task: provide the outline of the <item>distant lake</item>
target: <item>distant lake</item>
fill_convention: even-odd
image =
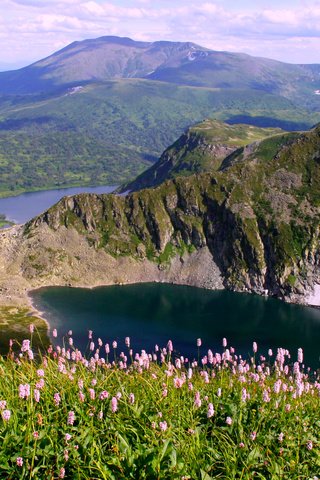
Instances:
[[[237,352],[247,356],[252,350],[252,342],[257,341],[260,352],[266,353],[269,347],[276,351],[277,346],[288,349],[292,356],[292,361],[296,361],[297,349],[303,347],[305,354],[305,364],[319,369],[320,341],[320,310],[297,305],[287,304],[279,300],[247,294],[243,294],[226,291],[212,291],[190,287],[155,283],[133,285],[101,287],[93,289],[83,289],[59,287],[42,288],[32,293],[34,304],[47,318],[52,328],[57,328],[60,340],[71,328],[76,345],[83,351],[88,347],[88,329],[93,330],[95,341],[99,336],[104,343],[118,340],[119,350],[127,351],[123,341],[126,336],[130,337],[134,351],[145,349],[150,353],[156,344],[163,347],[171,339],[177,353],[192,358],[197,357],[196,338],[202,338],[201,354],[205,354],[208,348],[222,352],[221,342],[223,337],[227,337],[229,346],[234,346]]]
[[[43,191],[24,193],[15,197],[0,198],[0,214],[5,214],[7,219],[16,223],[24,223],[34,217],[43,212],[60,200],[63,196],[81,193],[111,193],[117,186],[99,186],[97,187],[77,187],[62,189],[45,190]]]

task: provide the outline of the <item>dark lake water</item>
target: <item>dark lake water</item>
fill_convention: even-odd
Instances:
[[[25,193],[14,197],[0,198],[0,214],[5,214],[7,219],[16,223],[24,223],[47,209],[61,199],[63,196],[86,192],[91,193],[109,193],[115,189],[115,186],[99,186],[97,187],[77,187],[62,189],[47,190],[43,191]]]
[[[296,305],[286,304],[278,300],[247,294],[243,294],[225,291],[211,291],[189,287],[155,283],[123,286],[113,286],[91,289],[78,289],[59,287],[44,288],[33,292],[32,297],[37,308],[44,313],[52,328],[57,328],[60,345],[62,336],[72,329],[76,346],[86,350],[88,343],[88,329],[93,330],[95,339],[101,337],[104,343],[117,340],[120,350],[125,349],[124,340],[125,336],[130,336],[134,352],[143,349],[151,352],[156,344],[164,347],[170,338],[177,353],[190,357],[197,357],[196,338],[202,338],[201,354],[209,348],[215,351],[222,351],[221,342],[223,337],[227,337],[229,346],[234,346],[237,352],[246,355],[252,351],[252,342],[257,341],[260,353],[266,353],[267,349],[280,347],[287,348],[295,361],[298,347],[303,347],[305,354],[305,363],[313,368],[320,368],[320,310]]]

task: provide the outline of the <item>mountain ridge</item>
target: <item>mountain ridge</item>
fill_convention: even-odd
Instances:
[[[205,118],[214,118],[228,122],[247,123],[293,130],[306,130],[320,120],[320,96],[314,93],[320,86],[320,66],[293,65],[229,52],[216,52],[189,42],[136,42],[131,39],[106,36],[73,43],[50,56],[22,69],[0,74],[0,196],[14,195],[27,191],[46,188],[124,183],[135,177],[157,160],[165,148],[189,127]]]
[[[0,280],[0,292],[15,292],[23,297],[28,289],[48,285],[82,286],[151,281],[163,281],[212,288],[226,288],[238,291],[265,294],[293,302],[306,303],[306,296],[320,281],[320,125],[311,131],[298,134],[279,134],[235,151],[233,159],[220,170],[167,180],[155,188],[141,190],[125,196],[84,194],[64,198],[48,210],[23,226],[10,229],[0,235],[1,268],[5,273]]]

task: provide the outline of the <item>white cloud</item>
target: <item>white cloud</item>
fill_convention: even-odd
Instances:
[[[295,62],[317,62],[320,48],[320,2],[311,2],[307,0],[290,4],[286,1],[278,2],[278,6],[272,7],[276,2],[258,2],[253,2],[249,9],[248,1],[242,0],[246,7],[242,11],[233,0],[215,1],[205,0],[200,3],[195,0],[188,1],[176,0],[160,0],[156,2],[149,0],[0,0],[0,35],[1,63],[26,64],[48,55],[57,49],[73,41],[105,35],[127,36],[139,40],[149,41],[162,40],[191,41],[210,48],[220,50],[243,51],[253,55],[265,56]]]

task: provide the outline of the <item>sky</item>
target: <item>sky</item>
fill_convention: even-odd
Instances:
[[[108,35],[126,36],[135,40],[152,41],[162,40],[179,41],[190,41],[211,49],[246,53],[255,56],[261,56],[292,63],[320,63],[320,0],[145,0],[0,0],[0,70],[16,69],[46,57],[74,41]]]

